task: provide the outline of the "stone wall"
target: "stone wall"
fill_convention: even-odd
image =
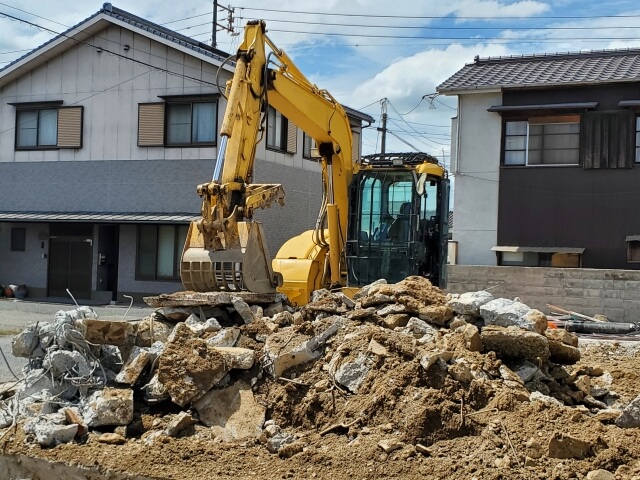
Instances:
[[[603,314],[613,321],[640,322],[640,271],[622,270],[521,267],[448,265],[448,292],[455,293],[487,289],[496,296],[511,298],[518,297],[529,306],[549,313],[550,309],[545,304],[551,304],[587,315]]]

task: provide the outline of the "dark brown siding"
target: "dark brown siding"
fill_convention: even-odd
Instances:
[[[633,168],[635,157],[636,118],[635,120],[635,112],[627,110],[620,110],[612,112],[587,112],[582,117],[580,135],[580,162],[585,169],[592,168],[596,169],[605,168]]]
[[[585,268],[615,268],[640,269],[640,264],[627,263],[625,238],[629,235],[640,235],[640,166],[629,169],[601,169],[587,170],[577,167],[516,167],[502,168],[500,174],[498,234],[498,244],[505,246],[566,247],[585,247],[582,264]]]
[[[597,111],[618,110],[618,102],[622,100],[636,100],[640,99],[640,82],[613,86],[607,85],[588,87],[575,87],[569,88],[518,90],[506,90],[503,94],[503,106],[539,104],[547,104],[598,101]]]

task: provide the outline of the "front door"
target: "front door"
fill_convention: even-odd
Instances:
[[[67,297],[67,288],[76,299],[91,299],[91,293],[93,229],[92,224],[51,224],[50,233],[49,250],[48,295],[54,297]]]

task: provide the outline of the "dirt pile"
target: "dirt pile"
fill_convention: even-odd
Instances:
[[[640,478],[638,371],[640,356],[637,349],[628,348],[623,359],[617,346],[579,348],[576,336],[560,330],[548,330],[545,315],[517,301],[493,298],[489,292],[472,292],[451,298],[422,278],[410,277],[395,285],[377,282],[364,288],[353,298],[323,290],[314,293],[313,301],[296,312],[279,297],[182,293],[149,299],[159,309],[154,318],[135,323],[134,333],[108,346],[130,360],[111,376],[105,358],[99,356],[104,376],[89,364],[95,383],[54,404],[46,393],[19,410],[20,393],[6,400],[4,444],[8,452],[23,452],[63,461],[93,462],[107,468],[163,478],[198,478],[207,474],[223,478],[371,478],[527,478],[607,478]],[[93,427],[84,420],[103,416],[95,405],[106,385],[133,395],[120,395],[123,421]],[[55,441],[39,442],[34,424],[61,428]],[[20,351],[39,348],[35,340],[24,339]],[[73,343],[54,350],[78,352]],[[128,384],[118,383],[116,377],[131,379]],[[121,376],[123,368],[136,370]]]

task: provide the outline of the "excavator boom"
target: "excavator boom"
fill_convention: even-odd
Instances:
[[[233,79],[227,86],[227,104],[220,132],[221,140],[213,181],[197,186],[197,193],[202,199],[201,218],[191,223],[183,251],[180,271],[182,282],[186,289],[196,291],[229,291],[248,290],[258,293],[272,293],[281,282],[279,276],[272,271],[270,257],[261,224],[253,220],[254,210],[278,203],[284,206],[284,191],[279,184],[252,184],[255,155],[261,124],[261,117],[266,101],[266,67],[264,23],[251,21],[245,28],[244,42],[239,47]]]

